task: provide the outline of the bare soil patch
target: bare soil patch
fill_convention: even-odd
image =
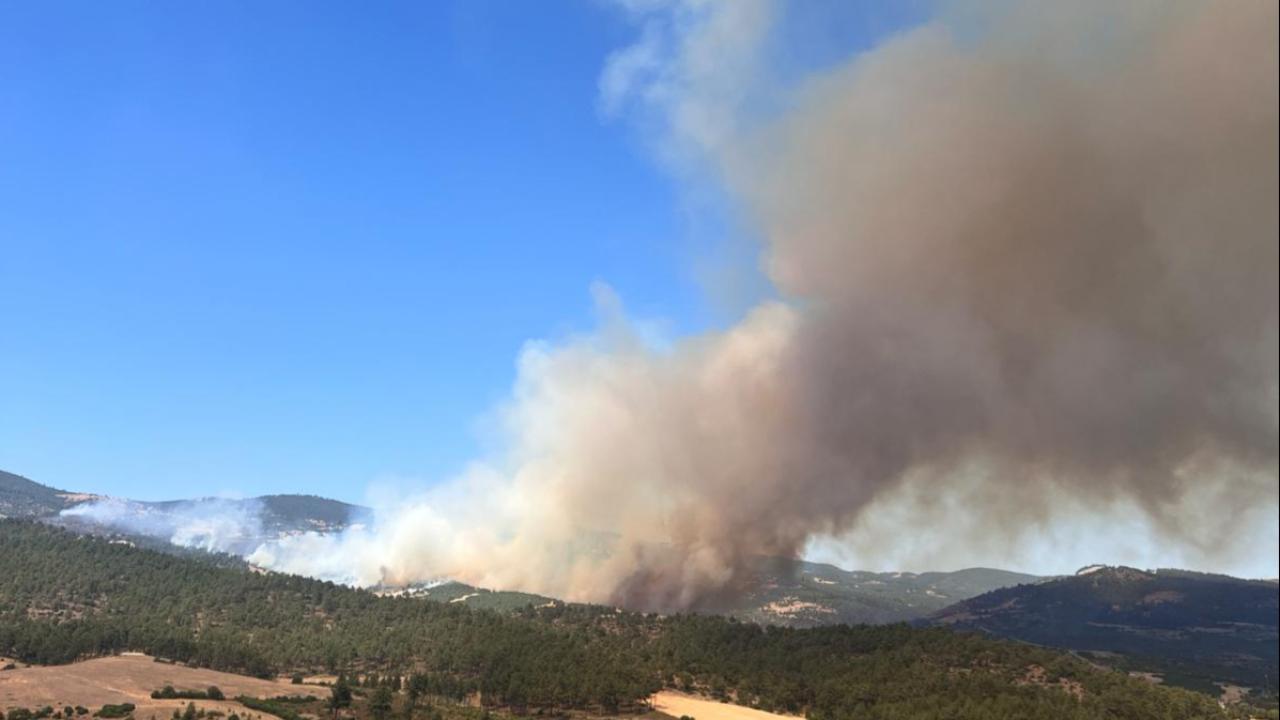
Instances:
[[[676,692],[664,690],[651,696],[653,707],[658,711],[677,718],[688,715],[698,720],[797,720],[792,716],[778,714],[733,704],[720,702]]]

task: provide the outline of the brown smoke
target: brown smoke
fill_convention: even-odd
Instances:
[[[919,529],[957,527],[950,549],[1011,541],[1070,518],[1066,514],[1140,513],[1151,541],[1186,546],[1201,560],[1236,553],[1258,537],[1244,510],[1260,508],[1274,518],[1277,499],[1277,5],[1241,0],[1190,4],[1050,3],[918,28],[804,84],[783,115],[765,123],[725,120],[751,78],[716,78],[708,97],[698,95],[717,53],[697,47],[700,40],[731,45],[735,27],[757,44],[759,27],[716,14],[682,39],[686,66],[662,64],[647,46],[629,51],[628,66],[650,69],[649,94],[670,111],[673,142],[697,144],[764,236],[766,272],[783,299],[762,304],[732,329],[654,349],[619,319],[596,336],[526,350],[513,400],[505,413],[510,455],[408,508],[361,548],[378,579],[401,581],[448,575],[476,583],[654,608],[688,607],[725,586],[754,555],[798,556],[813,539],[852,534],[862,553],[929,559],[929,550],[899,552]],[[1188,505],[1218,502],[1211,518]],[[752,68],[739,47],[732,69]]]

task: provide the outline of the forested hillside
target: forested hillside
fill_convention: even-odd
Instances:
[[[0,521],[0,650],[32,662],[57,663],[129,649],[220,669],[260,674],[325,669],[352,672],[421,673],[456,695],[479,690],[487,704],[523,708],[576,708],[602,712],[627,711],[662,686],[677,687],[822,719],[943,717],[1196,718],[1220,716],[1216,703],[1204,695],[1152,686],[1054,652],[936,628],[841,626],[809,629],[769,628],[711,616],[656,617],[598,607],[557,604],[505,614],[453,604],[389,597],[299,577],[251,572],[74,535],[43,525]]]
[[[0,470],[0,518],[25,518],[52,515],[70,504],[64,492],[38,483],[20,475]]]
[[[784,558],[758,557],[731,593],[724,594],[702,609],[762,623],[802,627],[847,623],[885,623],[909,621],[926,616],[959,601],[1001,588],[1040,581],[1038,576],[988,568],[973,568],[951,572],[873,572],[845,570],[832,565]]]
[[[1275,699],[1279,661],[1277,616],[1280,611],[1280,589],[1274,581],[1245,580],[1226,576],[1175,570],[1146,571],[1125,567],[1092,567],[1076,575],[1046,582],[998,590],[957,604],[938,613],[935,622],[1095,655],[1100,662],[1161,675],[1164,681],[1217,693],[1219,684],[1231,684],[1254,688],[1254,694]]]
[[[559,602],[555,599],[528,593],[481,588],[453,581],[447,581],[438,584],[403,587],[383,587],[373,588],[374,592],[381,595],[411,597],[429,601],[464,605],[474,608],[508,612],[518,610],[531,605],[542,605]]]

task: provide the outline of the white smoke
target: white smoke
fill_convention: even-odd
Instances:
[[[212,552],[239,554],[249,552],[263,541],[264,535],[261,519],[261,506],[258,501],[209,498],[159,503],[147,503],[111,498],[105,498],[79,504],[61,511],[60,519],[73,524],[79,522],[119,532],[165,540],[175,545]]]

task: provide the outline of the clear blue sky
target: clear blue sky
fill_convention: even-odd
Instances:
[[[55,486],[150,499],[213,493],[311,492],[360,501],[367,483],[384,476],[440,480],[478,452],[473,422],[507,393],[522,342],[592,327],[591,282],[611,283],[635,313],[664,318],[678,334],[719,321],[693,271],[701,235],[724,225],[691,217],[678,189],[625,122],[605,122],[597,111],[597,81],[605,57],[636,37],[623,14],[601,2],[312,3],[307,2],[120,3],[32,2],[0,4],[0,467]],[[826,25],[804,52],[849,52],[885,28],[865,26],[855,14],[849,25]]]

